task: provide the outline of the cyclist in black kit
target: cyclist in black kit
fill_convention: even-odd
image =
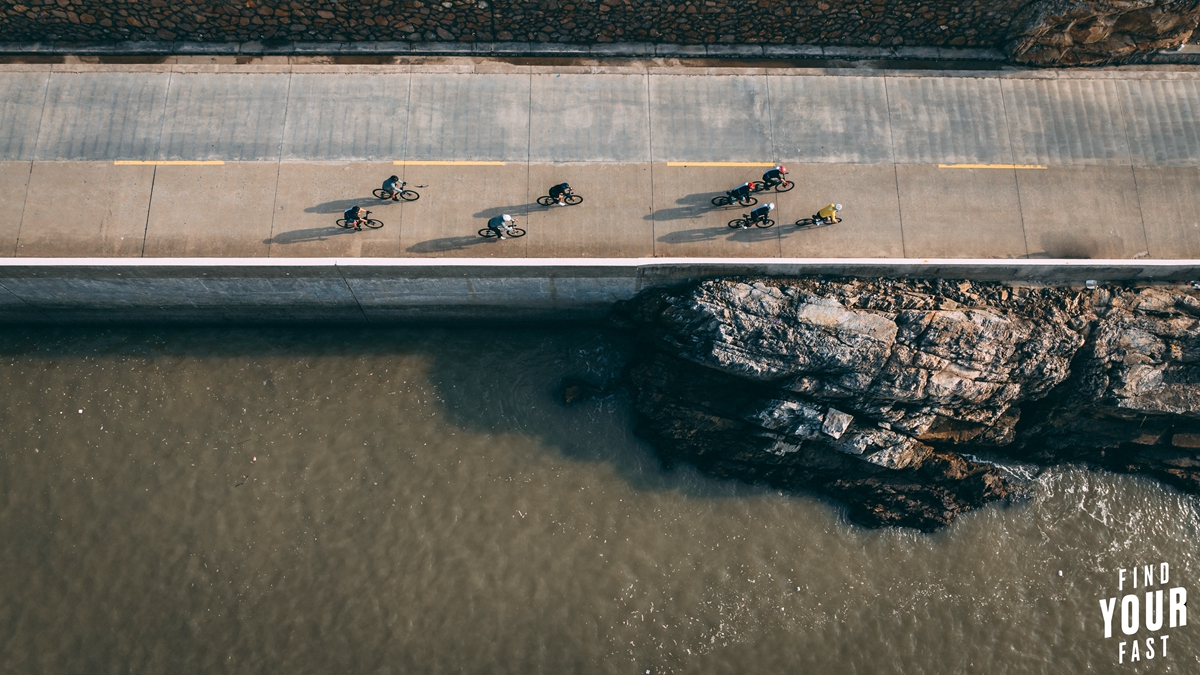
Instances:
[[[556,205],[563,206],[567,206],[564,200],[566,196],[572,193],[571,187],[565,182],[560,184],[552,186],[549,190],[549,195],[552,200],[556,201]]]
[[[365,218],[362,216],[360,206],[356,205],[344,211],[344,216],[347,226],[355,229],[361,231]]]
[[[784,177],[787,173],[787,168],[781,165],[777,165],[763,173],[763,180],[768,188],[778,185],[784,182]]]
[[[740,229],[748,229],[749,226],[767,220],[770,213],[775,207],[775,203],[770,203],[759,207],[751,211],[748,218]]]

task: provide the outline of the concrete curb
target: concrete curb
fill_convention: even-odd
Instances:
[[[276,259],[168,258],[162,259],[28,258],[0,260],[0,320],[12,322],[333,322],[351,324],[440,321],[455,322],[594,321],[606,316],[614,304],[646,290],[717,277],[826,275],[833,276],[941,278],[1065,284],[1139,281],[1185,283],[1200,277],[1200,260],[808,259],[749,258],[571,259],[374,259],[354,258]]]
[[[934,47],[900,47],[896,48],[757,44],[725,44],[691,45],[640,43],[575,44],[526,42],[281,42],[277,43],[241,42],[140,41],[113,43],[80,43],[58,42],[0,43],[0,55],[149,56],[203,55],[214,56],[337,56],[360,55],[398,56],[516,56],[539,57],[784,59],[845,60],[918,60],[1003,62],[1005,58],[1000,51],[992,49],[950,49]]]

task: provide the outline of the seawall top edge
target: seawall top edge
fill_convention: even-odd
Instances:
[[[183,268],[279,268],[284,267],[307,268],[336,267],[378,268],[382,267],[405,268],[455,267],[532,268],[567,267],[590,268],[642,268],[691,266],[740,268],[755,266],[776,268],[787,267],[894,267],[923,269],[940,267],[1021,268],[1104,268],[1121,269],[1194,267],[1200,274],[1200,259],[1071,259],[1050,258],[1024,259],[897,258],[660,258],[368,258],[141,258],[127,259],[99,258],[0,258],[0,268],[53,268],[57,267],[96,268],[151,268],[160,267]]]

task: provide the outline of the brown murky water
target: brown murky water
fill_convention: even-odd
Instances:
[[[616,373],[625,347],[618,337],[587,329],[380,331],[7,329],[0,352],[0,673],[1048,673],[1200,673],[1200,616],[1190,625],[1104,639],[1099,599],[1134,592],[1117,590],[1117,569],[1167,561],[1171,583],[1196,594],[1198,501],[1145,480],[1067,468],[1038,477],[1026,504],[981,510],[937,535],[857,529],[826,501],[708,480],[685,468],[664,473],[632,431],[631,413],[620,395],[570,408],[556,402],[555,385],[563,375]],[[1141,639],[1140,662],[1118,664],[1118,643]],[[1169,635],[1166,654],[1146,659],[1145,638]]]

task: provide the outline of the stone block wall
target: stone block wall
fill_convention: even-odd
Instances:
[[[138,40],[174,40],[231,42],[262,40],[328,41],[525,41],[574,43],[653,42],[681,44],[750,43],[882,46],[998,47],[1004,43],[1013,16],[1026,0],[370,0],[0,0],[0,41],[57,41],[100,42]]]

